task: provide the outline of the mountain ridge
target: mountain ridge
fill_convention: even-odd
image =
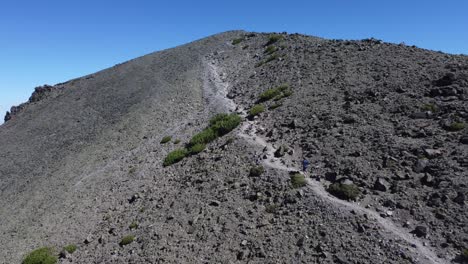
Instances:
[[[328,40],[296,34],[269,34],[229,31],[168,50],[149,54],[88,76],[60,84],[63,89],[46,89],[49,93],[40,101],[36,95],[29,105],[0,127],[0,145],[4,146],[0,156],[1,232],[11,238],[0,258],[19,260],[30,250],[47,245],[58,247],[73,243],[78,245],[77,252],[60,259],[60,263],[82,263],[237,262],[283,262],[300,261],[328,263],[361,261],[365,263],[428,263],[446,263],[457,260],[465,244],[466,227],[461,224],[468,216],[465,208],[466,174],[466,129],[449,131],[452,124],[467,122],[466,98],[468,83],[468,59],[370,39],[359,41]],[[291,187],[288,173],[267,165],[269,161],[297,169],[303,157],[310,160],[313,168],[305,174],[325,189],[332,184],[355,184],[361,192],[357,201],[410,235],[416,229],[415,238],[434,257],[413,251],[411,243],[384,231],[375,220],[356,211],[336,208],[311,188],[295,189]],[[212,142],[201,153],[164,168],[161,163],[164,157],[206,126],[210,117],[217,113],[231,111],[244,115],[255,104],[262,104],[265,110],[233,132]],[[265,101],[258,100],[260,94],[286,84],[291,93]],[[241,129],[247,129],[245,135],[263,138],[271,150],[263,150],[243,139]],[[249,176],[249,169],[257,164],[266,167],[260,178]],[[128,234],[136,235],[135,243],[119,246],[119,239]],[[173,136],[170,144],[160,144],[164,136]],[[448,226],[457,232],[446,233],[443,226]],[[138,224],[137,229],[128,227],[134,222]]]

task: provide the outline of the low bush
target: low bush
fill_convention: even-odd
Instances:
[[[255,166],[250,168],[249,176],[254,177],[258,177],[262,175],[264,173],[265,169],[264,170],[263,166]]]
[[[237,38],[233,40],[232,39],[232,44],[235,45],[236,45],[242,42],[243,40],[244,42],[244,37],[240,38]]]
[[[447,130],[452,131],[458,131],[463,130],[466,126],[466,124],[462,122],[455,122],[451,124],[449,124],[451,125],[447,127]]]
[[[427,111],[431,111],[432,113],[436,113],[438,111],[438,107],[436,105],[432,104],[424,104],[421,108],[422,110]]]
[[[283,103],[276,103],[272,105],[268,108],[271,110],[273,110],[283,105],[281,104]]]
[[[234,129],[240,124],[242,120],[240,116],[236,114],[229,114],[223,113],[216,115],[209,120],[209,126],[191,138],[191,139],[185,148],[176,150],[168,154],[163,162],[163,166],[167,166],[178,162],[184,158],[188,155],[193,155],[198,153],[204,150],[207,144],[219,137],[220,137],[228,133]]]
[[[53,249],[48,247],[44,247],[35,250],[29,253],[22,262],[22,264],[53,264],[57,263],[58,259],[58,258]]]
[[[293,93],[292,92],[289,88],[289,86],[285,84],[274,88],[271,88],[262,93],[259,97],[259,101],[262,102],[270,100],[274,98],[277,101],[282,98],[285,97],[289,96]],[[279,98],[278,100],[275,98]]]
[[[268,46],[277,42],[283,39],[283,36],[278,34],[272,34],[269,36],[268,43],[267,41],[266,46]]]
[[[190,147],[189,150],[190,154],[193,155],[197,154],[203,151],[206,147],[206,145],[201,143],[197,143],[199,144],[196,144]]]
[[[167,166],[171,165],[180,161],[188,155],[188,151],[185,149],[178,149],[169,153],[166,157],[163,162],[163,166]]]
[[[138,223],[134,221],[135,222],[133,222],[129,225],[129,229],[137,229],[138,227]]]
[[[261,102],[267,101],[272,99],[281,94],[281,91],[279,89],[275,88],[271,88],[262,93],[259,97]]]
[[[329,186],[329,187],[327,191],[331,194],[341,199],[346,200],[356,200],[360,193],[359,187],[358,187],[354,184],[353,184],[334,183]]]
[[[130,244],[135,241],[135,237],[132,235],[126,235],[128,236],[124,236],[121,240],[119,244],[121,245],[119,246],[124,246]]]
[[[77,246],[73,244],[71,244],[66,246],[62,249],[65,251],[71,254],[75,252],[77,250]]]
[[[189,143],[190,147],[191,146],[198,144],[205,144],[210,142],[217,138],[217,135],[215,131],[210,127],[209,127],[200,132],[194,136],[192,138]]]
[[[174,142],[174,144],[178,144],[182,141],[180,139],[176,139]]]
[[[278,48],[272,45],[269,46],[268,45],[264,52],[265,53],[270,55],[271,54],[277,51],[278,49]]]
[[[264,62],[264,63],[268,63],[279,58],[280,57],[276,54],[272,54],[274,55],[270,55]]]
[[[242,120],[240,116],[236,114],[232,114],[228,115],[223,117],[225,118],[220,119],[211,126],[211,127],[216,133],[217,137],[223,136],[224,135],[228,133],[234,129],[240,124]]]
[[[166,136],[164,137],[163,137],[160,143],[163,144],[167,143],[167,142],[171,141],[172,137],[170,136]]]
[[[258,105],[254,105],[249,111],[249,116],[252,117],[253,117],[265,111],[265,107],[261,104],[256,104]]]
[[[305,176],[299,173],[296,173],[290,176],[292,187],[294,188],[298,188],[303,187],[307,185],[307,180],[306,182]]]

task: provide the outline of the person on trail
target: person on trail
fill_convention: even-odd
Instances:
[[[307,169],[310,163],[307,159],[304,159],[302,163],[303,168],[303,172],[305,172]]]

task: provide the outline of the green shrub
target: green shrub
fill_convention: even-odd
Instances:
[[[126,236],[125,236],[121,239],[120,246],[124,246],[130,244],[135,241],[135,237],[132,235],[128,235]]]
[[[255,67],[259,67],[265,64],[274,60],[278,59],[280,57],[276,54],[273,54],[269,56],[269,57],[262,61],[258,62],[255,66]]]
[[[306,182],[305,176],[299,173],[296,173],[290,176],[292,187],[294,188],[299,188],[307,185],[307,180]]]
[[[57,263],[58,259],[58,258],[53,249],[48,247],[43,247],[30,252],[22,262],[22,264],[53,264]]]
[[[282,92],[282,93],[273,99],[276,101],[278,101],[286,97],[288,97],[292,95],[294,93],[290,90],[286,90]]]
[[[174,142],[174,144],[178,144],[182,141],[180,139],[176,139]]]
[[[167,143],[167,142],[171,141],[172,137],[170,136],[166,136],[164,137],[163,137],[160,143],[163,144]]]
[[[186,149],[178,149],[169,153],[166,157],[163,162],[163,166],[167,166],[171,165],[180,161],[187,156],[188,152]]]
[[[133,222],[129,225],[129,229],[137,229],[138,227],[138,223],[134,221],[135,222]]]
[[[257,115],[265,111],[265,107],[261,104],[256,104],[258,105],[254,105],[249,111],[249,116],[251,116],[252,117]]]
[[[268,108],[271,110],[273,110],[283,105],[281,104],[283,103],[276,103],[272,105]]]
[[[190,147],[189,150],[190,154],[193,155],[197,154],[203,151],[206,147],[206,145],[201,143],[197,143],[199,144],[196,144]]]
[[[268,43],[267,41],[266,46],[268,46],[277,42],[283,39],[283,36],[278,34],[272,34],[269,36]]]
[[[259,177],[260,176],[264,173],[265,169],[264,170],[263,166],[255,166],[250,168],[249,176],[255,177]]]
[[[242,120],[240,116],[236,114],[231,114],[226,116],[222,119],[216,122],[211,126],[214,131],[215,131],[217,136],[219,137],[224,135],[228,133],[234,129],[240,124]]]
[[[62,249],[65,251],[71,254],[75,252],[77,250],[77,246],[73,244],[71,244],[66,246]]]
[[[264,53],[269,54],[269,55],[277,51],[278,49],[278,48],[272,45],[268,46],[265,50]]]
[[[216,116],[211,117],[209,121],[209,125],[212,126],[216,124],[218,122],[225,120],[229,117],[229,114],[225,113],[220,113],[218,114],[214,115]]]
[[[244,42],[244,37],[240,38],[239,38],[232,40],[232,44],[235,45],[236,45],[242,42],[243,40]]]
[[[270,62],[279,58],[280,57],[276,54],[272,54],[274,55],[271,55],[263,62],[266,63]]]
[[[344,200],[356,200],[360,193],[359,187],[358,187],[354,184],[348,184],[334,183],[329,186],[328,191],[328,192],[337,197]]]
[[[447,130],[452,131],[458,131],[463,130],[466,126],[466,124],[462,122],[455,122],[451,124],[449,124],[451,125],[447,127]]]
[[[190,147],[191,146],[198,144],[205,144],[210,142],[217,138],[217,135],[215,131],[210,127],[209,127],[200,132],[194,136],[192,138],[189,143]]]
[[[263,65],[264,64],[266,63],[263,61],[261,61],[259,62],[256,64],[255,63],[255,67],[259,67]]]
[[[281,92],[279,89],[275,88],[271,88],[262,93],[259,97],[261,102],[267,101],[274,98],[282,93]]]
[[[427,111],[432,111],[430,112],[436,113],[438,111],[438,107],[436,105],[432,104],[424,104],[421,108],[422,110]]]

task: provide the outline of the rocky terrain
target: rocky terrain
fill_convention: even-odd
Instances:
[[[0,263],[20,263],[34,248],[51,247],[61,263],[462,263],[468,259],[468,212],[466,203],[468,168],[468,58],[370,39],[358,41],[329,40],[296,34],[266,34],[233,31],[219,34],[175,48],[147,55],[94,74],[53,86],[38,87],[27,103],[12,108],[0,129],[0,232],[4,242],[0,255]],[[211,117],[222,112],[238,113],[244,120],[236,129],[208,144],[204,150],[169,166],[162,166],[167,154],[189,142],[191,137],[206,127]],[[304,158],[311,162],[302,182],[294,180]],[[62,250],[67,245],[76,246],[76,250]]]

